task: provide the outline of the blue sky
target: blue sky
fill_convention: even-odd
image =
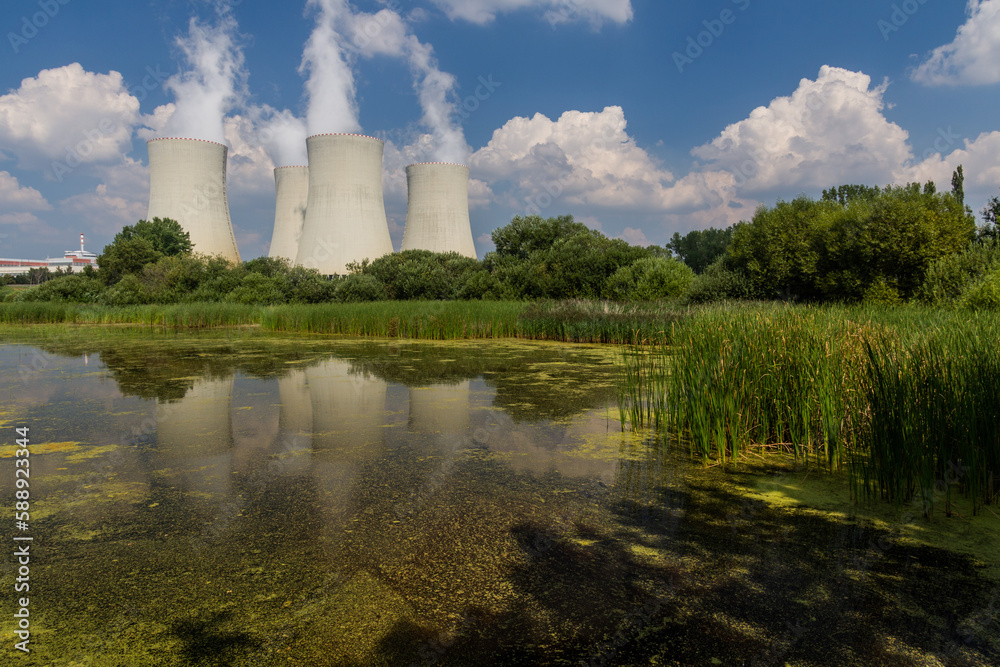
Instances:
[[[570,214],[604,233],[638,243],[665,243],[673,233],[749,220],[755,207],[843,183],[881,184],[933,180],[946,189],[954,166],[965,165],[968,201],[977,211],[1000,187],[1000,0],[843,0],[835,4],[774,0],[317,0],[291,2],[180,0],[17,0],[3,3],[0,22],[0,256],[36,258],[74,247],[81,231],[96,252],[123,226],[145,216],[148,181],[146,139],[178,135],[223,141],[230,146],[229,195],[237,241],[244,259],[266,254],[273,220],[273,167],[300,161],[306,135],[319,131],[357,131],[385,139],[385,196],[392,238],[398,249],[405,219],[405,165],[436,158],[470,164],[473,230],[480,256],[492,249],[488,233],[519,213]]]

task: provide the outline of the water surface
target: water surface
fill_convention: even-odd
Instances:
[[[0,492],[12,513],[15,426],[29,426],[32,444],[32,651],[17,664],[100,665],[559,665],[600,664],[987,665],[1000,663],[997,617],[1000,606],[995,555],[997,523],[940,519],[931,524],[886,507],[858,515],[850,509],[843,481],[774,457],[729,471],[692,464],[681,450],[622,433],[617,418],[613,348],[512,342],[409,342],[265,336],[249,333],[182,335],[85,329],[60,333],[9,334],[0,351],[0,385],[3,389]],[[13,644],[12,623],[3,621],[5,649]],[[12,580],[13,562],[5,560],[5,582]]]

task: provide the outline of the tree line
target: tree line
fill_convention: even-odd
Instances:
[[[84,302],[120,306],[137,304],[218,301],[251,304],[350,302],[386,300],[556,300],[571,299],[633,301],[672,300],[690,304],[730,300],[777,300],[798,302],[963,304],[974,307],[1000,307],[1000,241],[997,229],[1000,197],[993,197],[982,212],[981,226],[965,202],[963,169],[954,171],[950,192],[939,192],[933,183],[884,186],[843,185],[824,190],[819,199],[802,196],[757,209],[752,219],[727,228],[675,233],[665,246],[637,247],[595,231],[569,217],[519,216],[491,233],[495,249],[480,260],[449,253],[410,250],[351,265],[347,276],[328,277],[280,259],[262,257],[237,264],[193,253],[189,236],[176,221],[156,218],[125,227],[99,255],[97,270],[89,267],[80,274],[35,274],[20,280],[46,281],[39,287],[14,293],[6,289],[3,300]]]

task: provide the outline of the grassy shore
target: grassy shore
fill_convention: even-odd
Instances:
[[[996,499],[1000,484],[1000,315],[906,307],[902,308],[748,306],[706,309],[673,327],[669,344],[631,344],[624,353],[620,403],[623,425],[685,440],[693,453],[707,461],[726,461],[754,448],[781,447],[834,468],[849,467],[856,497],[883,498],[900,503],[920,497],[929,515],[937,505],[950,512],[957,497],[971,498],[973,510]]]
[[[687,311],[660,304],[622,304],[581,301],[531,303],[475,301],[450,302],[432,301],[404,301],[343,304],[260,306],[225,303],[202,303],[116,307],[81,304],[42,303],[0,303],[0,324],[13,325],[55,324],[88,325],[125,325],[185,329],[256,326],[268,331],[445,340],[460,339],[491,339],[512,337],[586,343],[625,343],[637,340],[664,340],[665,331],[671,323],[688,316]]]

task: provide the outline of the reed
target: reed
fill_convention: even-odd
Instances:
[[[974,511],[1000,492],[1000,386],[1000,318],[994,315],[911,309],[757,306],[707,308],[671,329],[668,343],[634,343],[623,348],[619,405],[623,428],[654,430],[666,440],[680,437],[687,441],[691,452],[705,461],[725,462],[740,457],[749,448],[782,447],[831,469],[849,468],[855,498],[883,498],[902,503],[921,497],[928,515],[942,499],[949,513],[957,496],[971,499]]]
[[[44,303],[22,303],[0,304],[0,324],[23,324],[135,325],[180,329],[246,326],[259,326],[270,331],[398,338],[447,339],[488,339],[514,337],[584,343],[621,343],[638,339],[659,340],[670,323],[686,316],[685,312],[656,304],[634,305],[583,301],[538,303],[474,301],[381,301],[343,304],[256,306],[221,302],[115,307],[80,304]]]

